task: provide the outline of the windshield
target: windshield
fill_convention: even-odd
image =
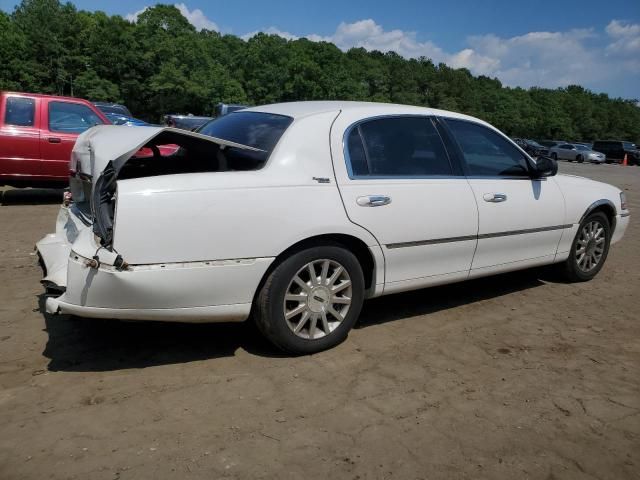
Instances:
[[[108,114],[113,114],[122,115],[130,117],[132,116],[128,109],[121,105],[103,105],[99,104],[95,106],[97,106],[103,113]]]
[[[127,117],[120,114],[112,113],[105,113],[105,116],[115,125],[123,125],[127,123],[130,119]]]
[[[592,150],[586,146],[577,144],[579,145],[574,145],[577,150],[585,151]]]
[[[258,152],[229,148],[230,153],[233,152],[238,155],[249,156],[253,159],[265,162],[281,137],[293,120],[291,117],[281,115],[256,112],[239,111],[220,117],[205,124],[199,129],[198,133],[253,147],[262,150]]]
[[[635,149],[636,147],[636,145],[634,143],[630,142],[623,142],[623,147],[626,149]]]

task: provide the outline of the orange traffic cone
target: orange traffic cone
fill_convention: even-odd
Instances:
[[[628,161],[627,154],[625,153],[622,164],[624,166],[628,166]]]

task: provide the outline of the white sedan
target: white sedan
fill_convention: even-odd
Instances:
[[[534,160],[496,128],[476,118],[450,112],[410,106],[351,102],[298,102],[250,108],[213,120],[196,133],[168,128],[97,126],[79,136],[72,155],[70,184],[73,201],[59,210],[56,231],[36,244],[47,271],[43,283],[59,296],[48,297],[46,311],[90,317],[191,322],[243,321],[252,317],[269,341],[291,353],[313,353],[343,341],[358,318],[364,299],[547,264],[556,264],[570,282],[591,280],[603,266],[610,246],[622,238],[630,218],[623,192],[613,186],[574,176],[557,175],[557,163],[545,157]],[[175,154],[162,157],[158,145],[178,144]],[[135,155],[142,146],[151,149],[153,157]]]

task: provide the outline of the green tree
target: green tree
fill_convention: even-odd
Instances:
[[[444,64],[435,65],[430,58],[406,59],[393,52],[384,53],[355,47],[344,53],[331,43],[310,41],[306,39],[290,40],[262,33],[246,40],[212,31],[197,31],[174,5],[159,4],[148,8],[133,22],[101,12],[78,11],[73,4],[52,0],[23,0],[10,15],[0,12],[0,88],[6,89],[82,96],[89,99],[125,102],[137,116],[157,122],[165,113],[187,113],[211,115],[217,102],[261,104],[283,101],[333,99],[404,103],[457,111],[482,118],[512,136],[590,141],[599,138],[618,138],[640,142],[640,111],[635,100],[626,100],[595,93],[577,85],[556,89],[504,87],[499,80],[485,76],[474,77],[467,69],[456,69]]]

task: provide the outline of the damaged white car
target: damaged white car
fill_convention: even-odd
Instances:
[[[244,321],[251,316],[268,339],[281,348],[292,353],[312,353],[344,341],[367,298],[546,264],[556,264],[572,282],[592,279],[603,266],[610,245],[622,238],[630,218],[623,192],[613,186],[573,176],[557,175],[557,164],[548,158],[532,159],[506,136],[481,120],[455,113],[409,106],[347,102],[301,102],[250,108],[211,121],[198,134],[169,128],[97,126],[79,136],[71,158],[71,203],[60,208],[55,231],[36,244],[47,271],[43,283],[59,296],[48,297],[46,311],[87,317],[192,322]],[[161,156],[159,145],[177,145],[174,155]],[[142,159],[134,155],[143,146],[155,153]]]

